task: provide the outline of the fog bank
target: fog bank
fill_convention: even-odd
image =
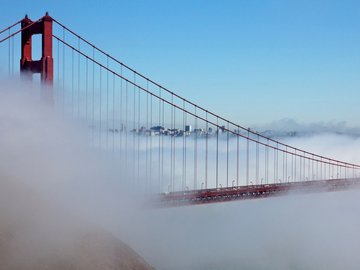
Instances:
[[[65,120],[43,101],[38,89],[8,82],[0,92],[0,248],[3,239],[11,242],[10,248],[0,253],[0,263],[18,269],[29,263],[35,265],[34,258],[41,262],[59,259],[58,255],[68,258],[81,257],[84,252],[76,239],[85,239],[88,231],[108,235],[90,240],[92,246],[104,248],[87,250],[82,270],[95,264],[92,254],[102,254],[101,261],[113,261],[115,252],[106,248],[101,239],[119,238],[131,246],[152,265],[160,270],[201,269],[272,269],[277,270],[298,269],[315,270],[358,269],[360,258],[357,253],[360,247],[360,218],[358,214],[360,203],[358,191],[305,195],[296,195],[278,198],[163,209],[153,209],[145,206],[146,198],[132,190],[126,183],[131,182],[128,172],[120,165],[122,161],[112,153],[88,148],[87,127],[78,126],[76,122]],[[360,142],[357,137],[326,132],[303,137],[283,138],[286,143],[345,161],[359,163]],[[131,259],[149,267],[132,253]],[[13,229],[18,233],[14,236]]]
[[[50,89],[38,89],[32,85],[10,82],[2,82],[0,92],[0,264],[0,269],[12,270],[67,269],[71,270],[110,269],[153,269],[128,246],[119,240],[114,233],[109,232],[99,219],[97,211],[105,212],[106,198],[112,198],[110,190],[116,190],[116,195],[123,199],[115,199],[119,203],[125,199],[124,184],[120,189],[120,177],[126,177],[126,173],[115,172],[113,164],[110,159],[97,152],[90,151],[86,138],[86,132],[82,127],[74,128],[74,122],[66,121],[52,109],[52,105],[44,101],[42,92]],[[100,195],[102,207],[93,209]],[[97,190],[107,190],[107,195]]]

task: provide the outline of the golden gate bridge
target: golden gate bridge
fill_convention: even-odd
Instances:
[[[89,131],[89,142],[91,146],[102,151],[107,151],[120,157],[119,170],[130,172],[131,184],[147,193],[156,195],[155,203],[166,206],[207,203],[260,198],[281,195],[292,191],[307,192],[339,191],[359,186],[359,165],[327,157],[286,144],[246,127],[242,126],[196,104],[163,86],[115,58],[46,13],[46,15],[34,21],[26,17],[0,31],[0,59],[2,63],[8,63],[9,78],[19,76],[27,80],[33,80],[33,74],[40,74],[41,89],[51,101],[52,105],[66,116],[85,124]],[[34,61],[32,52],[37,49],[42,52],[40,59]],[[41,44],[33,44],[33,35],[41,35]]]

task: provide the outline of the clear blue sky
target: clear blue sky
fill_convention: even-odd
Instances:
[[[1,4],[1,28],[28,14],[33,19],[40,17],[47,11],[55,18],[129,65],[183,96],[241,124],[248,125],[261,124],[284,118],[293,118],[301,122],[334,121],[346,121],[352,126],[360,126],[360,1],[341,0],[337,1],[327,0],[271,1],[249,0],[219,1],[203,0],[101,1],[97,0],[77,1],[64,0],[60,1],[6,1]]]

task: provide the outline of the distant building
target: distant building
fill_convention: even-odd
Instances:
[[[165,128],[161,126],[155,126],[150,128],[151,131],[160,133],[165,130]]]
[[[196,128],[198,129],[194,129],[194,133],[199,136],[203,134],[204,132],[205,131],[201,128]]]
[[[185,128],[185,132],[187,133],[191,133],[192,131],[192,126],[190,125],[186,125]]]

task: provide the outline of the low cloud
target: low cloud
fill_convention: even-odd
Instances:
[[[293,119],[285,118],[271,123],[266,125],[259,126],[253,127],[257,130],[261,132],[265,135],[268,135],[272,137],[287,137],[291,136],[296,137],[317,135],[326,133],[342,135],[346,135],[356,137],[360,137],[360,127],[352,127],[348,125],[346,121],[334,122],[321,122],[305,123],[299,122]]]
[[[359,191],[304,195],[296,195],[278,198],[163,209],[150,209],[144,206],[146,198],[134,190],[137,185],[128,185],[132,180],[128,171],[122,166],[124,159],[110,151],[100,151],[88,148],[88,129],[71,121],[65,121],[47,105],[42,102],[38,89],[8,82],[0,92],[0,228],[15,228],[12,224],[21,224],[20,233],[10,249],[0,254],[0,263],[10,259],[20,265],[51,252],[62,250],[64,256],[74,251],[73,241],[87,226],[107,231],[126,242],[158,270],[203,269],[274,269],[278,270],[297,269],[315,270],[358,269],[360,262],[357,252],[360,248]],[[326,124],[302,125],[281,121],[283,129],[289,131],[317,131],[306,136],[282,137],[283,141],[292,145],[346,161],[360,163],[360,140],[344,123]],[[10,230],[3,230],[0,234],[0,240],[11,236]],[[273,124],[265,128],[274,131],[278,126]],[[128,168],[132,169],[131,160],[127,160]]]

